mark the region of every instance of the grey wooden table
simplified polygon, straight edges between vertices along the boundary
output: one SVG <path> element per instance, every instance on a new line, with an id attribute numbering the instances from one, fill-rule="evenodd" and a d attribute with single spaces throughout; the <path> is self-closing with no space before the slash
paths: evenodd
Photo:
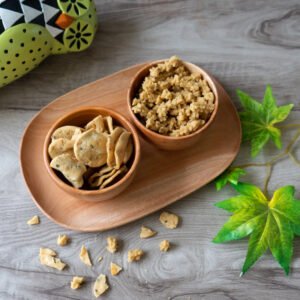
<path id="1" fill-rule="evenodd" d="M 234 195 L 230 187 L 217 194 L 212 183 L 168 208 L 182 217 L 182 225 L 176 230 L 172 231 L 161 228 L 157 213 L 117 229 L 101 233 L 84 234 L 65 230 L 43 216 L 31 200 L 20 173 L 18 156 L 20 140 L 25 126 L 33 115 L 45 105 L 57 97 L 81 85 L 137 63 L 149 60 L 168 57 L 174 54 L 204 67 L 220 80 L 238 106 L 235 89 L 240 88 L 261 99 L 266 84 L 271 83 L 280 104 L 294 102 L 295 108 L 288 122 L 296 122 L 300 116 L 300 0 L 251 0 L 152 1 L 96 0 L 100 25 L 93 46 L 85 52 L 48 58 L 40 67 L 25 77 L 0 90 L 0 204 L 0 299 L 92 299 L 91 286 L 98 273 L 107 273 L 112 256 L 105 251 L 105 238 L 109 235 L 117 235 L 123 240 L 123 251 L 114 256 L 114 260 L 126 269 L 117 277 L 108 279 L 112 288 L 103 299 L 300 299 L 300 238 L 296 239 L 291 275 L 286 277 L 268 252 L 242 279 L 239 275 L 247 247 L 247 240 L 217 246 L 210 241 L 227 218 L 226 213 L 214 207 L 213 203 Z M 66 233 L 73 239 L 70 245 L 59 250 L 60 257 L 71 266 L 66 271 L 60 272 L 41 266 L 38 261 L 38 250 L 41 245 L 56 249 L 56 238 L 59 233 Z M 271 191 L 285 184 L 293 184 L 298 190 L 296 195 L 300 198 L 299 169 L 288 159 L 279 163 L 274 169 L 270 186 Z M 78 259 L 79 250 L 83 243 L 90 249 L 93 260 L 100 254 L 105 259 L 91 268 L 84 266 Z M 143 247 L 147 252 L 145 259 L 137 264 L 128 265 L 125 250 L 129 247 Z M 160 232 L 157 236 L 144 242 L 138 238 L 139 228 L 143 223 Z M 68 285 L 73 275 L 86 275 L 87 282 L 79 291 L 72 291 Z M 260 185 L 266 172 L 263 168 L 250 170 L 245 180 Z M 175 245 L 169 253 L 161 254 L 157 249 L 158 242 L 166 237 Z M 278 153 L 271 144 L 256 160 L 263 161 Z M 41 215 L 41 225 L 29 228 L 25 221 L 35 214 Z M 249 161 L 248 146 L 243 146 L 237 163 Z M 285 145 L 293 133 L 291 129 L 283 132 Z"/>

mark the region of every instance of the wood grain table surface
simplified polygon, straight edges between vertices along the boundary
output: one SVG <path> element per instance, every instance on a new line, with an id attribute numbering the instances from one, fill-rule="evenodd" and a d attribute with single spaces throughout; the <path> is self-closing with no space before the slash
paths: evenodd
<path id="1" fill-rule="evenodd" d="M 291 273 L 287 278 L 268 252 L 242 279 L 239 275 L 247 249 L 247 241 L 243 240 L 232 243 L 216 245 L 210 241 L 228 217 L 227 213 L 212 206 L 216 202 L 229 197 L 235 193 L 229 188 L 217 193 L 212 183 L 167 208 L 183 218 L 180 227 L 175 230 L 166 230 L 158 221 L 159 212 L 117 229 L 101 233 L 80 233 L 66 230 L 44 217 L 32 201 L 21 176 L 18 159 L 21 136 L 26 125 L 35 113 L 52 100 L 77 87 L 137 63 L 176 55 L 201 66 L 217 77 L 227 90 L 238 107 L 235 89 L 240 88 L 257 98 L 262 98 L 266 83 L 272 85 L 279 104 L 294 102 L 295 108 L 287 122 L 298 122 L 300 114 L 300 0 L 207 0 L 157 1 L 96 0 L 99 28 L 93 46 L 85 52 L 50 57 L 35 70 L 23 78 L 0 90 L 0 295 L 0 299 L 92 299 L 92 284 L 99 273 L 109 274 L 109 263 L 113 261 L 123 266 L 125 270 L 118 276 L 113 278 L 109 275 L 110 290 L 102 299 L 217 299 L 300 299 L 300 238 L 296 238 Z M 287 184 L 295 185 L 300 199 L 300 180 L 299 169 L 287 158 L 276 165 L 271 178 L 270 191 Z M 41 266 L 38 259 L 38 251 L 41 246 L 57 249 L 60 257 L 69 264 L 69 268 L 61 272 Z M 122 241 L 122 250 L 114 255 L 108 253 L 105 249 L 107 235 L 117 235 Z M 141 246 L 146 252 L 145 258 L 138 264 L 128 264 L 126 250 Z M 94 264 L 92 268 L 83 265 L 78 256 L 82 243 L 89 247 Z M 265 169 L 251 169 L 244 180 L 260 185 L 265 175 Z M 139 231 L 142 223 L 158 231 L 158 236 L 147 240 L 139 240 Z M 87 281 L 81 290 L 73 291 L 68 285 L 74 275 L 84 275 Z M 67 233 L 71 238 L 71 244 L 63 248 L 56 246 L 57 234 Z M 162 239 L 169 239 L 174 246 L 168 253 L 160 253 L 157 246 Z M 278 153 L 273 145 L 269 145 L 256 160 L 263 161 Z M 250 161 L 249 146 L 243 145 L 236 163 Z M 36 213 L 41 217 L 41 225 L 29 227 L 25 222 Z M 291 138 L 294 130 L 284 130 L 283 138 L 285 145 Z M 99 254 L 105 257 L 101 263 L 95 262 Z M 296 146 L 295 152 L 300 158 L 300 152 Z"/>

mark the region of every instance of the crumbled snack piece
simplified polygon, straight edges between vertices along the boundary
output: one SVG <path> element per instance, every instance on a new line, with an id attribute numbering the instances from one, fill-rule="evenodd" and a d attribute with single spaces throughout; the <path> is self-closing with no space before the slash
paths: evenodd
<path id="1" fill-rule="evenodd" d="M 118 275 L 120 273 L 122 269 L 123 268 L 118 265 L 112 262 L 111 261 L 110 267 L 111 275 L 114 276 Z"/>
<path id="2" fill-rule="evenodd" d="M 73 154 L 73 150 L 74 140 L 69 140 L 64 138 L 60 138 L 52 141 L 48 148 L 48 153 L 51 158 L 52 159 L 64 153 L 70 153 L 71 155 Z"/>
<path id="3" fill-rule="evenodd" d="M 84 281 L 84 277 L 80 277 L 77 276 L 73 277 L 73 278 L 70 285 L 71 287 L 71 289 L 79 289 Z"/>
<path id="4" fill-rule="evenodd" d="M 144 254 L 143 250 L 139 249 L 133 249 L 128 251 L 128 262 L 139 261 L 143 255 Z"/>
<path id="5" fill-rule="evenodd" d="M 118 242 L 116 238 L 111 236 L 110 236 L 108 237 L 107 238 L 107 250 L 112 253 L 115 253 L 118 249 Z"/>
<path id="6" fill-rule="evenodd" d="M 56 140 L 60 138 L 64 138 L 69 140 L 74 139 L 76 139 L 78 135 L 80 135 L 82 131 L 82 128 L 75 126 L 63 126 L 58 128 L 53 132 L 53 133 L 51 137 L 53 139 L 51 140 Z"/>
<path id="7" fill-rule="evenodd" d="M 102 166 L 106 164 L 107 156 L 106 146 L 107 140 L 107 135 L 103 133 L 99 132 L 94 129 L 90 129 L 80 135 L 76 140 L 74 146 L 74 153 L 77 160 L 82 163 L 90 167 L 98 167 Z"/>
<path id="8" fill-rule="evenodd" d="M 99 187 L 99 189 L 105 188 L 106 186 L 112 182 L 121 174 L 126 173 L 128 169 L 127 169 L 126 165 L 123 165 L 119 170 L 115 169 L 110 169 L 112 170 L 106 173 L 102 174 L 101 173 L 101 169 L 100 171 L 93 174 L 89 179 L 89 185 L 92 187 Z"/>
<path id="9" fill-rule="evenodd" d="M 106 116 L 105 118 L 104 116 L 104 120 L 105 126 L 106 126 L 109 133 L 111 134 L 113 131 L 113 120 L 111 116 Z"/>
<path id="10" fill-rule="evenodd" d="M 178 57 L 174 56 L 169 59 L 151 68 L 148 76 L 146 76 L 136 96 L 132 102 L 132 110 L 140 119 L 145 126 L 149 129 L 164 135 L 175 136 L 182 136 L 190 134 L 202 127 L 209 119 L 215 108 L 215 96 L 207 81 L 201 75 L 195 74 L 190 72 L 185 64 L 178 58 Z"/>
<path id="11" fill-rule="evenodd" d="M 56 252 L 48 248 L 40 248 L 39 256 L 41 265 L 44 265 L 60 270 L 60 271 L 64 269 L 66 265 L 66 264 L 61 261 L 60 259 L 55 257 L 56 256 Z"/>
<path id="12" fill-rule="evenodd" d="M 114 153 L 116 165 L 116 169 L 120 169 L 120 168 L 123 163 L 123 162 L 128 144 L 130 140 L 131 134 L 131 133 L 126 131 L 122 133 L 121 134 L 118 139 L 115 146 L 115 151 Z"/>
<path id="13" fill-rule="evenodd" d="M 67 180 L 75 187 L 78 188 L 82 187 L 84 183 L 83 176 L 84 174 L 87 170 L 85 165 L 77 160 L 71 153 L 64 153 L 62 154 L 57 156 L 51 161 L 50 166 L 52 168 L 62 173 Z"/>
<path id="14" fill-rule="evenodd" d="M 169 250 L 170 246 L 170 242 L 167 240 L 163 240 L 160 244 L 160 251 L 165 252 L 167 252 Z"/>
<path id="15" fill-rule="evenodd" d="M 126 164 L 129 160 L 133 152 L 133 144 L 132 139 L 130 139 L 126 149 L 125 152 L 123 163 Z"/>
<path id="16" fill-rule="evenodd" d="M 103 116 L 99 115 L 91 121 L 85 126 L 85 130 L 86 128 L 87 130 L 92 128 L 96 130 L 98 132 L 106 132 L 105 123 L 104 125 L 104 120 Z"/>
<path id="17" fill-rule="evenodd" d="M 179 221 L 179 217 L 177 215 L 167 212 L 162 212 L 159 219 L 160 221 L 166 228 L 171 229 L 175 229 L 178 225 Z"/>
<path id="18" fill-rule="evenodd" d="M 29 220 L 27 222 L 28 225 L 36 225 L 40 223 L 39 217 L 36 215 L 34 216 Z"/>
<path id="19" fill-rule="evenodd" d="M 82 245 L 79 257 L 80 257 L 81 261 L 85 264 L 89 266 L 93 266 L 92 265 L 90 258 L 89 253 L 85 246 L 83 245 Z"/>
<path id="20" fill-rule="evenodd" d="M 120 136 L 124 131 L 125 130 L 121 127 L 117 126 L 108 138 L 107 145 L 107 165 L 110 167 L 114 167 L 116 162 L 115 159 L 115 153 L 114 155 L 116 143 Z"/>
<path id="21" fill-rule="evenodd" d="M 103 258 L 102 256 L 99 256 L 97 261 L 100 262 L 104 259 Z"/>
<path id="22" fill-rule="evenodd" d="M 44 256 L 40 256 L 40 261 L 42 265 L 44 265 L 60 270 L 60 271 L 64 269 L 66 265 L 65 263 L 64 263 L 58 258 L 52 256 L 46 255 L 42 255 Z"/>
<path id="23" fill-rule="evenodd" d="M 104 181 L 108 178 L 112 177 L 117 171 L 117 170 L 112 168 L 111 170 L 105 173 L 104 174 L 100 168 L 100 171 L 95 173 L 91 176 L 90 175 L 88 182 L 89 180 L 89 185 L 92 187 L 100 187 Z"/>
<path id="24" fill-rule="evenodd" d="M 57 255 L 55 251 L 49 248 L 40 248 L 39 255 L 42 256 L 40 255 L 45 255 L 56 256 Z"/>
<path id="25" fill-rule="evenodd" d="M 96 298 L 97 298 L 105 292 L 109 287 L 106 280 L 106 276 L 102 274 L 100 274 L 96 280 L 93 287 L 93 293 Z"/>
<path id="26" fill-rule="evenodd" d="M 64 246 L 68 244 L 69 240 L 70 239 L 66 236 L 68 235 L 59 235 L 57 239 L 57 244 L 60 246 Z"/>
<path id="27" fill-rule="evenodd" d="M 149 238 L 157 234 L 157 232 L 151 229 L 144 226 L 141 227 L 140 238 L 145 239 L 145 238 Z"/>
<path id="28" fill-rule="evenodd" d="M 113 182 L 113 180 L 121 174 L 126 173 L 128 169 L 127 169 L 126 165 L 123 165 L 120 169 L 115 172 L 112 176 L 104 180 L 102 184 L 101 184 L 99 189 L 105 188 L 106 186 L 112 182 Z"/>

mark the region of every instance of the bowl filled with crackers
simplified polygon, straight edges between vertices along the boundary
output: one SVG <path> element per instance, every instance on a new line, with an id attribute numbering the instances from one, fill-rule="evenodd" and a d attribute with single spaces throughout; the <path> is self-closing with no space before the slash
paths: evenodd
<path id="1" fill-rule="evenodd" d="M 136 130 L 127 119 L 120 114 L 112 110 L 101 107 L 82 107 L 70 112 L 59 119 L 52 125 L 46 137 L 44 144 L 44 161 L 48 172 L 57 185 L 65 191 L 81 199 L 96 202 L 113 198 L 123 191 L 133 180 L 140 158 L 140 144 L 138 135 Z"/>
<path id="2" fill-rule="evenodd" d="M 189 147 L 198 142 L 203 135 L 203 133 L 214 121 L 217 113 L 219 101 L 218 91 L 212 78 L 206 71 L 195 65 L 181 60 L 177 57 L 173 55 L 170 59 L 155 61 L 142 68 L 134 77 L 130 85 L 127 96 L 127 102 L 131 118 L 136 126 L 146 139 L 162 150 L 179 150 Z"/>

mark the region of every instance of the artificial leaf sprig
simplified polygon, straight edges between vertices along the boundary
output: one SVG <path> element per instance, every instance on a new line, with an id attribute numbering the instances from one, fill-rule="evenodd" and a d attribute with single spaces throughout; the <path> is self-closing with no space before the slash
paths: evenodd
<path id="1" fill-rule="evenodd" d="M 245 262 L 243 266 L 241 276 L 269 249 L 274 257 L 285 271 L 288 275 L 293 251 L 293 241 L 295 233 L 299 234 L 300 222 L 300 201 L 296 200 L 294 196 L 295 191 L 293 186 L 285 186 L 275 191 L 270 201 L 257 186 L 241 182 L 233 186 L 239 193 L 239 195 L 223 201 L 216 204 L 217 207 L 227 210 L 233 214 L 225 224 L 213 240 L 216 244 L 240 239 L 249 236 L 248 250 Z"/>
<path id="2" fill-rule="evenodd" d="M 245 273 L 259 258 L 268 248 L 284 270 L 288 275 L 293 250 L 292 243 L 295 235 L 300 236 L 300 202 L 294 198 L 294 188 L 291 186 L 286 186 L 275 191 L 270 201 L 268 198 L 268 186 L 274 164 L 287 157 L 291 158 L 296 164 L 300 166 L 300 162 L 293 153 L 293 148 L 300 137 L 300 124 L 289 124 L 281 126 L 281 128 L 293 128 L 298 129 L 293 137 L 284 150 L 277 155 L 265 162 L 247 163 L 237 166 L 232 166 L 216 179 L 216 186 L 217 190 L 221 189 L 229 182 L 240 194 L 234 197 L 216 204 L 216 206 L 225 209 L 233 214 L 214 239 L 215 244 L 243 238 L 249 236 L 249 244 L 248 251 L 241 275 Z M 252 156 L 256 156 L 271 138 L 279 149 L 282 147 L 281 138 L 281 131 L 273 125 L 280 122 L 287 118 L 293 106 L 292 104 L 278 107 L 272 93 L 271 87 L 267 86 L 263 102 L 260 103 L 241 91 L 237 91 L 245 111 L 240 113 L 243 132 L 243 141 L 251 141 L 251 150 Z M 249 167 L 263 167 L 267 168 L 267 174 L 264 183 L 264 193 L 254 185 L 239 182 L 241 176 L 245 174 L 245 169 Z"/>
<path id="3" fill-rule="evenodd" d="M 251 154 L 254 158 L 262 149 L 271 138 L 279 150 L 282 148 L 281 135 L 281 130 L 274 126 L 274 125 L 285 120 L 288 116 L 294 105 L 290 104 L 278 107 L 275 99 L 272 93 L 272 89 L 270 85 L 267 85 L 262 103 L 259 102 L 241 90 L 237 90 L 237 94 L 244 109 L 244 111 L 240 113 L 240 117 L 242 125 L 243 141 L 251 141 Z"/>

